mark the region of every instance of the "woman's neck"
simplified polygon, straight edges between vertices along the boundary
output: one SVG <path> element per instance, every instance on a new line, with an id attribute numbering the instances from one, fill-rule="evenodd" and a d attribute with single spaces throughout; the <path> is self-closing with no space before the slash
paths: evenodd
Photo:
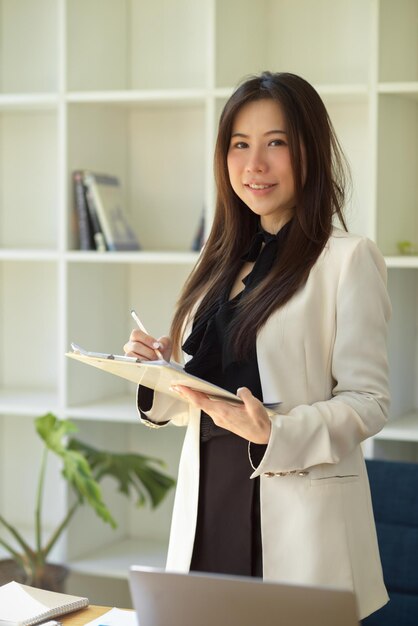
<path id="1" fill-rule="evenodd" d="M 260 223 L 263 230 L 271 234 L 277 234 L 290 220 L 293 216 L 293 211 L 291 212 L 289 211 L 279 217 L 266 215 L 260 217 Z"/>

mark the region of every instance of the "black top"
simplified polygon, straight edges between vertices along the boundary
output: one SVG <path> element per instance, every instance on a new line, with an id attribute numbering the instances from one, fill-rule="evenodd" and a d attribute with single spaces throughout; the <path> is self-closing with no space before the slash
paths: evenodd
<path id="1" fill-rule="evenodd" d="M 248 457 L 248 441 L 216 425 L 206 413 L 202 412 L 201 419 L 199 501 L 197 524 L 191 570 L 247 576 L 262 576 L 262 555 L 260 517 L 259 479 L 249 479 L 253 470 Z M 263 401 L 255 343 L 252 347 L 249 358 L 244 361 L 235 361 L 228 347 L 228 329 L 242 295 L 252 289 L 265 277 L 278 257 L 283 242 L 289 230 L 289 222 L 275 236 L 261 229 L 257 232 L 243 261 L 255 261 L 254 267 L 243 281 L 244 289 L 234 298 L 229 301 L 230 288 L 225 289 L 218 301 L 206 312 L 198 311 L 192 331 L 182 349 L 193 358 L 185 364 L 185 370 L 235 393 L 238 387 L 247 386 L 259 400 Z M 259 464 L 267 446 L 253 444 L 251 452 L 253 463 Z"/>

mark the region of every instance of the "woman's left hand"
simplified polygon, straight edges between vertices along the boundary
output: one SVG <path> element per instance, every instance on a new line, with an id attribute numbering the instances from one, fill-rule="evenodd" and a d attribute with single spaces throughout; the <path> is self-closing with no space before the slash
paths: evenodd
<path id="1" fill-rule="evenodd" d="M 271 428 L 271 423 L 266 410 L 262 403 L 254 396 L 248 388 L 244 387 L 238 389 L 237 394 L 243 402 L 242 405 L 230 403 L 226 401 L 211 399 L 205 394 L 200 392 L 195 391 L 186 386 L 180 385 L 176 385 L 172 387 L 182 397 L 188 400 L 196 407 L 202 410 L 212 418 L 216 425 L 225 429 L 251 442 L 258 444 L 267 444 L 269 440 Z"/>

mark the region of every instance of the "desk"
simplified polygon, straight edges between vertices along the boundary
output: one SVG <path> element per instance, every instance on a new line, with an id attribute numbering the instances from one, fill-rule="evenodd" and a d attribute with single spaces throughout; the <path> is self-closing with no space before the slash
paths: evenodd
<path id="1" fill-rule="evenodd" d="M 108 607 L 91 605 L 89 607 L 82 609 L 61 617 L 57 617 L 56 619 L 61 622 L 63 626 L 83 626 L 89 622 L 109 611 L 111 607 Z"/>

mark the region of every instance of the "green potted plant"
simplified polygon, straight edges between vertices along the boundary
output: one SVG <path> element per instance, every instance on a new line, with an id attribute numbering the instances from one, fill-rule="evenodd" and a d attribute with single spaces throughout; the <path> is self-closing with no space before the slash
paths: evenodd
<path id="1" fill-rule="evenodd" d="M 63 572 L 65 578 L 67 568 L 49 563 L 48 558 L 57 541 L 70 522 L 79 507 L 85 504 L 90 506 L 101 519 L 115 528 L 116 523 L 103 500 L 99 483 L 105 476 L 113 477 L 117 483 L 118 490 L 127 496 L 134 495 L 138 506 L 143 506 L 148 502 L 152 508 L 157 507 L 175 483 L 173 478 L 159 471 L 155 466 L 164 465 L 161 460 L 133 453 L 118 454 L 93 448 L 72 436 L 78 429 L 71 420 L 60 420 L 50 412 L 35 419 L 36 430 L 44 443 L 44 449 L 39 474 L 34 513 L 35 538 L 33 547 L 24 539 L 21 533 L 0 514 L 0 524 L 14 539 L 13 545 L 5 539 L 0 538 L 0 544 L 12 558 L 3 561 L 10 572 L 13 567 L 13 578 L 30 585 L 55 590 L 61 590 L 63 581 L 59 582 L 57 574 Z M 45 542 L 42 541 L 42 505 L 47 458 L 50 451 L 59 456 L 63 465 L 62 474 L 71 487 L 76 497 L 74 502 L 60 523 Z M 10 579 L 10 573 L 5 575 L 0 584 Z"/>

